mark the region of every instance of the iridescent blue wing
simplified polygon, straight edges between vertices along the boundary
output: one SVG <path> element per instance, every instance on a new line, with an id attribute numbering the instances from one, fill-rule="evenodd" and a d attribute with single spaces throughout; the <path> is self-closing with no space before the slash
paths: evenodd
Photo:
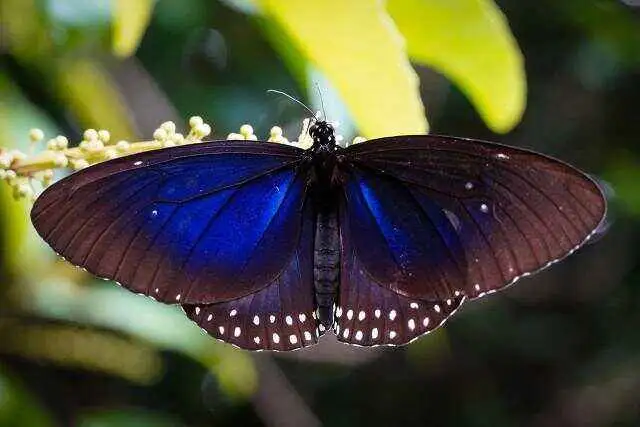
<path id="1" fill-rule="evenodd" d="M 441 326 L 460 306 L 464 300 L 464 296 L 460 293 L 456 296 L 442 300 L 427 300 L 416 297 L 407 297 L 391 290 L 386 284 L 377 282 L 368 272 L 364 264 L 356 252 L 354 244 L 355 233 L 360 232 L 350 226 L 350 213 L 343 202 L 340 215 L 341 229 L 342 257 L 340 287 L 336 305 L 334 331 L 338 339 L 342 342 L 364 346 L 387 345 L 400 345 L 405 344 Z"/>
<path id="2" fill-rule="evenodd" d="M 353 146 L 341 151 L 346 210 L 343 226 L 349 229 L 355 255 L 365 273 L 377 284 L 407 298 L 441 302 L 461 296 L 474 298 L 509 285 L 519 278 L 537 271 L 573 252 L 589 238 L 602 222 L 606 212 L 606 202 L 598 186 L 586 175 L 562 162 L 533 152 L 490 143 L 440 136 L 405 136 L 380 139 Z M 343 281 L 342 287 L 354 286 Z"/>
<path id="3" fill-rule="evenodd" d="M 291 350 L 315 344 L 321 334 L 315 311 L 313 280 L 313 243 L 314 223 L 311 203 L 306 203 L 303 217 L 301 234 L 297 248 L 281 275 L 263 289 L 249 295 L 226 302 L 212 304 L 183 306 L 187 316 L 212 336 L 242 348 L 252 350 Z"/>
<path id="4" fill-rule="evenodd" d="M 129 289 L 164 302 L 199 304 L 226 301 L 257 292 L 273 282 L 290 263 L 299 241 L 307 176 L 301 164 L 302 150 L 284 145 L 246 142 L 214 142 L 178 147 L 138 154 L 106 162 L 75 173 L 50 187 L 37 199 L 32 211 L 32 220 L 36 229 L 55 251 L 71 262 L 98 276 L 116 280 Z"/>

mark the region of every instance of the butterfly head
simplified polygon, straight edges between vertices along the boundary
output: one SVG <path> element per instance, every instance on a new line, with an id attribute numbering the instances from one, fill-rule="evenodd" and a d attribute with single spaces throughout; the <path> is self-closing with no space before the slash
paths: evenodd
<path id="1" fill-rule="evenodd" d="M 335 151 L 336 145 L 335 129 L 331 124 L 323 120 L 319 120 L 309 127 L 309 134 L 313 140 L 313 146 L 315 150 L 328 151 Z"/>

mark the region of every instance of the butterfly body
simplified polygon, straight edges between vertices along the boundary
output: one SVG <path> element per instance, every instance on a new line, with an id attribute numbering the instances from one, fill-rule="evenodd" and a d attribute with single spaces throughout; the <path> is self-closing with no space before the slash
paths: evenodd
<path id="1" fill-rule="evenodd" d="M 314 145 L 308 150 L 277 144 L 243 141 L 222 141 L 165 149 L 116 159 L 75 173 L 47 189 L 36 201 L 32 214 L 33 225 L 55 251 L 100 277 L 114 279 L 127 288 L 166 303 L 182 304 L 187 316 L 214 337 L 246 349 L 292 350 L 316 343 L 320 335 L 330 328 L 342 342 L 364 346 L 405 344 L 441 325 L 463 302 L 496 291 L 565 257 L 585 242 L 601 226 L 607 205 L 600 189 L 589 177 L 560 161 L 533 152 L 485 142 L 431 135 L 389 137 L 340 149 L 332 126 L 319 120 L 309 129 Z"/>

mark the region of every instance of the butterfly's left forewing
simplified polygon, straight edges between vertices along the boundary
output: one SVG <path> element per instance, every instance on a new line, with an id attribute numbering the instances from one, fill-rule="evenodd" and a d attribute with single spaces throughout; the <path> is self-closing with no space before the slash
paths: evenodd
<path id="1" fill-rule="evenodd" d="M 164 302 L 200 304 L 231 300 L 263 289 L 282 273 L 290 261 L 299 241 L 307 182 L 306 169 L 301 166 L 302 150 L 282 145 L 246 142 L 216 142 L 177 147 L 120 158 L 79 171 L 48 188 L 36 201 L 32 213 L 33 224 L 42 237 L 60 254 L 72 262 L 99 276 L 116 280 L 133 291 L 151 296 Z"/>

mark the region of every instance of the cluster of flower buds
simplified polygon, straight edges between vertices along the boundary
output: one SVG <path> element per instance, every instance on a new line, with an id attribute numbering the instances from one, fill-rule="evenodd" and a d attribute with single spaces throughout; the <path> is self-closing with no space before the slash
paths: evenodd
<path id="1" fill-rule="evenodd" d="M 162 148 L 194 143 L 198 143 L 211 134 L 211 126 L 203 121 L 201 117 L 196 116 L 190 118 L 189 123 L 190 130 L 186 136 L 177 132 L 175 122 L 164 122 L 153 134 L 153 140 L 147 141 L 131 142 L 123 140 L 113 141 L 110 134 L 107 130 L 88 129 L 83 134 L 83 138 L 75 147 L 71 147 L 68 139 L 64 136 L 57 136 L 46 141 L 45 149 L 29 155 L 19 150 L 8 150 L 0 147 L 0 181 L 5 181 L 12 188 L 14 197 L 18 199 L 24 198 L 33 199 L 36 191 L 34 184 L 38 183 L 42 188 L 50 185 L 54 179 L 54 170 L 65 168 L 73 170 L 78 170 L 103 161 L 126 155 Z M 42 144 L 46 137 L 41 129 L 33 129 L 28 133 L 32 145 Z"/>
<path id="2" fill-rule="evenodd" d="M 0 181 L 4 181 L 11 185 L 15 199 L 34 199 L 36 192 L 33 184 L 38 182 L 43 189 L 54 181 L 54 170 L 65 168 L 78 170 L 100 162 L 131 154 L 163 148 L 203 142 L 212 132 L 211 126 L 198 116 L 189 118 L 189 132 L 185 135 L 176 131 L 176 124 L 170 121 L 164 122 L 153 134 L 153 140 L 133 142 L 123 140 L 113 141 L 108 130 L 89 129 L 84 132 L 82 140 L 74 147 L 70 148 L 68 139 L 63 136 L 57 136 L 46 141 L 46 148 L 32 155 L 28 155 L 20 150 L 7 150 L 0 147 Z M 267 141 L 292 145 L 305 149 L 310 148 L 313 142 L 307 130 L 312 123 L 310 119 L 305 119 L 297 141 L 290 141 L 284 137 L 283 131 L 278 125 L 271 128 Z M 254 141 L 258 140 L 251 125 L 246 124 L 241 126 L 239 133 L 229 133 L 227 140 L 243 140 Z M 46 137 L 41 129 L 32 129 L 28 135 L 32 144 L 41 144 Z M 362 143 L 365 138 L 357 137 L 350 144 Z"/>

